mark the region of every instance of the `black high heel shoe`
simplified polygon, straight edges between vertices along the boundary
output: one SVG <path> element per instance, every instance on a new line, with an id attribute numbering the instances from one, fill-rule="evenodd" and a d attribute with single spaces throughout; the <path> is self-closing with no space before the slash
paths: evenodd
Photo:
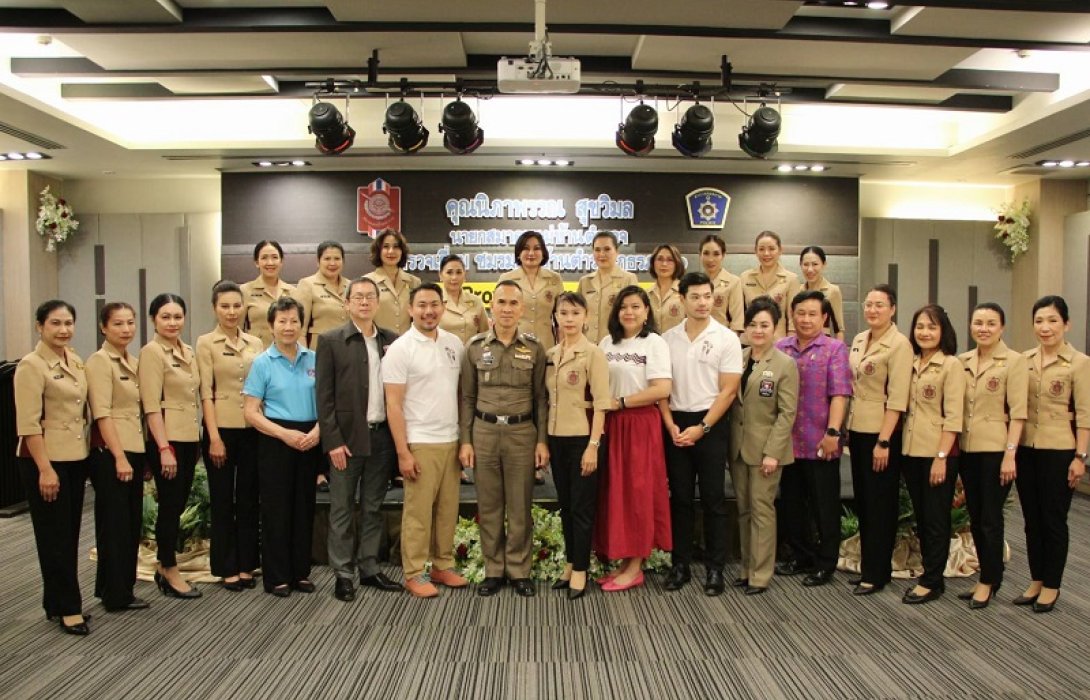
<path id="1" fill-rule="evenodd" d="M 974 592 L 970 590 L 969 601 L 969 608 L 973 610 L 977 610 L 986 608 L 999 591 L 1001 585 L 993 585 L 990 589 L 988 598 L 982 601 L 978 600 L 974 597 Z"/>
<path id="2" fill-rule="evenodd" d="M 569 600 L 575 600 L 581 598 L 586 593 L 587 587 L 585 584 L 583 589 L 578 589 L 573 587 L 569 587 L 567 596 Z"/>
<path id="3" fill-rule="evenodd" d="M 1059 598 L 1059 591 L 1057 591 L 1056 597 L 1051 603 L 1042 603 L 1038 601 L 1034 601 L 1032 605 L 1032 609 L 1034 613 L 1047 613 L 1052 611 Z"/>
<path id="4" fill-rule="evenodd" d="M 570 588 L 570 579 L 556 579 L 551 586 L 551 590 L 562 590 Z"/>
<path id="5" fill-rule="evenodd" d="M 79 636 L 85 636 L 89 634 L 90 629 L 87 623 L 87 618 L 80 622 L 72 625 L 69 625 L 64 622 L 63 617 L 58 619 L 61 630 L 67 634 Z"/>
<path id="6" fill-rule="evenodd" d="M 156 571 L 154 579 L 162 594 L 167 597 L 171 597 L 181 599 L 192 599 L 199 598 L 203 595 L 195 588 L 191 587 L 189 591 L 180 591 L 174 588 L 164 576 L 160 573 Z"/>

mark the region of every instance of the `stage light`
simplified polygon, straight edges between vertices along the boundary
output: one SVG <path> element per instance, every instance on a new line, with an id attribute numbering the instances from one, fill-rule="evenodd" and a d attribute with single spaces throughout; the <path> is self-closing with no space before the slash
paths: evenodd
<path id="1" fill-rule="evenodd" d="M 442 120 L 439 126 L 439 131 L 444 134 L 443 142 L 448 151 L 455 154 L 470 154 L 483 144 L 484 136 L 483 129 L 479 128 L 477 117 L 469 106 L 459 99 L 446 105 L 443 111 Z"/>
<path id="2" fill-rule="evenodd" d="M 309 121 L 308 132 L 315 134 L 315 144 L 318 151 L 327 155 L 339 155 L 353 145 L 356 133 L 334 105 L 324 102 L 316 102 L 309 111 Z"/>
<path id="3" fill-rule="evenodd" d="M 400 154 L 412 154 L 423 148 L 428 142 L 429 132 L 423 124 L 418 114 L 408 103 L 401 100 L 392 104 L 387 108 L 384 121 L 383 132 L 389 134 L 388 144 L 391 149 Z"/>
<path id="4" fill-rule="evenodd" d="M 778 149 L 777 139 L 780 132 L 781 122 L 780 114 L 774 109 L 762 104 L 751 116 L 748 122 L 739 135 L 739 147 L 750 156 L 756 158 L 763 158 L 775 154 Z"/>
<path id="5" fill-rule="evenodd" d="M 658 118 L 656 110 L 652 107 L 641 102 L 629 112 L 623 124 L 619 124 L 615 139 L 616 144 L 625 154 L 633 156 L 640 156 L 648 154 L 655 148 L 655 138 L 658 128 Z"/>
<path id="6" fill-rule="evenodd" d="M 712 111 L 706 106 L 699 104 L 695 104 L 686 111 L 681 120 L 675 127 L 672 137 L 673 146 L 683 155 L 690 157 L 699 157 L 710 151 L 712 147 L 712 135 L 714 128 L 714 117 Z"/>

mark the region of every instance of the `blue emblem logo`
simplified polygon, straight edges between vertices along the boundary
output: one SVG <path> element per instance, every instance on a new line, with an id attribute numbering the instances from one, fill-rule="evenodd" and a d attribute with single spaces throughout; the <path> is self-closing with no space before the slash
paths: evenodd
<path id="1" fill-rule="evenodd" d="M 720 190 L 712 188 L 699 188 L 686 195 L 687 210 L 691 229 L 722 229 L 726 219 L 731 199 L 729 195 Z"/>

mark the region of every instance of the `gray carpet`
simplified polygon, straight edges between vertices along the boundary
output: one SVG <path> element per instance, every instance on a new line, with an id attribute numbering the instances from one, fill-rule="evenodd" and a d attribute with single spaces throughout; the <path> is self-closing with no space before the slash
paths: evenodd
<path id="1" fill-rule="evenodd" d="M 138 583 L 138 594 L 152 602 L 151 610 L 108 615 L 92 596 L 94 564 L 85 558 L 80 567 L 87 611 L 94 615 L 89 638 L 68 637 L 45 620 L 40 604 L 40 583 L 29 516 L 0 521 L 0 698 L 618 698 L 1090 698 L 1090 586 L 1089 499 L 1077 497 L 1071 513 L 1071 552 L 1062 597 L 1054 613 L 1041 616 L 1009 604 L 1027 582 L 1021 514 L 1013 508 L 1006 528 L 1014 556 L 1003 591 L 987 610 L 972 612 L 953 596 L 969 582 L 949 581 L 945 598 L 920 608 L 899 603 L 908 582 L 896 582 L 882 593 L 862 599 L 852 597 L 841 573 L 833 586 L 803 590 L 798 579 L 776 579 L 767 595 L 749 598 L 732 588 L 721 598 L 706 598 L 695 584 L 678 593 L 665 593 L 657 576 L 645 588 L 615 595 L 593 590 L 575 603 L 541 585 L 536 599 L 520 599 L 509 589 L 488 600 L 470 591 L 444 591 L 439 600 L 417 601 L 403 595 L 365 591 L 350 605 L 333 599 L 331 572 L 323 566 L 314 571 L 319 593 L 281 600 L 259 592 L 229 593 L 214 585 L 201 585 L 205 597 L 195 601 L 165 600 L 150 584 Z M 93 545 L 90 490 L 82 538 L 84 553 Z"/>

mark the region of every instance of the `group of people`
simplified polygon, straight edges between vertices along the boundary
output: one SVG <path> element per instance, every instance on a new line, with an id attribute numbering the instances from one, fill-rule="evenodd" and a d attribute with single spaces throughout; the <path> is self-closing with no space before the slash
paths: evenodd
<path id="1" fill-rule="evenodd" d="M 489 311 L 464 285 L 466 268 L 457 255 L 442 260 L 438 285 L 403 271 L 410 250 L 403 234 L 387 229 L 371 245 L 372 273 L 350 280 L 343 276 L 344 249 L 334 241 L 318 246 L 318 271 L 293 286 L 280 279 L 284 253 L 276 241 L 260 241 L 253 252 L 260 277 L 243 285 L 221 280 L 211 292 L 217 324 L 191 347 L 182 341 L 187 303 L 175 294 L 159 294 L 147 309 L 155 337 L 134 356 L 127 351 L 136 332 L 136 311 L 124 301 L 105 304 L 98 321 L 106 342 L 84 363 L 71 349 L 76 309 L 60 299 L 42 303 L 36 317 L 41 340 L 15 371 L 20 472 L 28 493 L 41 567 L 45 613 L 71 635 L 89 633 L 76 571 L 85 480 L 94 484 L 98 565 L 95 592 L 108 612 L 148 607 L 134 592 L 144 470 L 153 473 L 158 496 L 156 585 L 166 597 L 200 598 L 177 568 L 178 526 L 200 457 L 208 470 L 212 512 L 211 569 L 229 592 L 254 588 L 258 568 L 266 591 L 277 596 L 313 592 L 310 551 L 318 474 L 327 470 L 330 496 L 328 556 L 338 600 L 354 600 L 356 584 L 428 598 L 469 583 L 455 568 L 453 545 L 462 470 L 475 472 L 485 576 L 476 593 L 489 597 L 508 584 L 521 596 L 533 596 L 531 499 L 535 476 L 551 468 L 561 510 L 567 566 L 553 585 L 575 600 L 587 592 L 591 553 L 618 564 L 598 582 L 604 591 L 622 591 L 644 584 L 643 562 L 655 547 L 673 553 L 664 588 L 677 591 L 691 582 L 697 487 L 703 526 L 706 595 L 721 595 L 727 587 L 727 470 L 737 499 L 742 563 L 731 583 L 753 596 L 768 591 L 773 575 L 805 574 L 803 586 L 827 585 L 836 569 L 840 538 L 840 456 L 849 445 L 863 561 L 854 594 L 871 595 L 889 584 L 901 478 L 913 499 L 925 570 L 903 601 L 923 604 L 943 594 L 954 480 L 962 477 L 981 566 L 979 583 L 963 595 L 974 609 L 986 606 L 1003 581 L 1003 504 L 1016 481 L 1025 518 L 1031 584 L 1014 602 L 1045 613 L 1057 602 L 1067 551 L 1067 515 L 1073 488 L 1084 473 L 1090 429 L 1090 360 L 1065 341 L 1069 313 L 1063 298 L 1046 295 L 1032 309 L 1037 348 L 1018 354 L 1003 344 L 1004 310 L 988 302 L 974 309 L 970 329 L 976 348 L 958 356 L 955 331 L 944 309 L 932 303 L 914 312 L 907 337 L 893 324 L 897 294 L 885 284 L 868 291 L 862 306 L 867 328 L 845 345 L 840 291 L 824 278 L 825 252 L 811 245 L 799 257 L 805 280 L 782 268 L 780 237 L 766 230 L 754 242 L 759 265 L 737 277 L 722 268 L 726 244 L 714 234 L 700 242 L 701 272 L 689 272 L 677 247 L 660 244 L 651 255 L 653 283 L 648 292 L 616 265 L 617 239 L 604 231 L 592 241 L 597 269 L 566 292 L 540 233 L 528 231 L 514 245 L 518 267 L 499 278 Z M 404 579 L 393 580 L 379 568 L 380 508 L 394 473 L 405 481 L 400 543 Z M 776 565 L 778 493 L 791 558 Z"/>

